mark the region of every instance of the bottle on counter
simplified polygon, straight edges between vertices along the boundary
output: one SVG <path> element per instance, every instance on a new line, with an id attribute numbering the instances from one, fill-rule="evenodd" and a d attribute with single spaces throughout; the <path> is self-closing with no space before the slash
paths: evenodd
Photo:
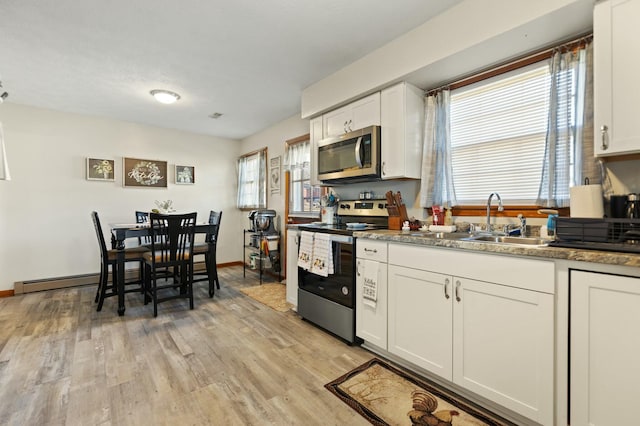
<path id="1" fill-rule="evenodd" d="M 446 208 L 446 212 L 444 218 L 444 224 L 445 226 L 449 226 L 453 225 L 453 220 L 452 213 L 450 208 Z"/>

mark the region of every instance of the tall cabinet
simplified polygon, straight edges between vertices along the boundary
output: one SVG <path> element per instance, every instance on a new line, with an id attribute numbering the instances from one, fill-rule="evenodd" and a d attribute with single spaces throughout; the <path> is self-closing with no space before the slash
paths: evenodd
<path id="1" fill-rule="evenodd" d="M 606 156 L 640 152 L 640 127 L 638 123 L 637 104 L 640 97 L 640 81 L 637 76 L 640 65 L 640 26 L 640 0 L 608 0 L 595 4 L 594 12 L 594 151 L 597 156 Z"/>

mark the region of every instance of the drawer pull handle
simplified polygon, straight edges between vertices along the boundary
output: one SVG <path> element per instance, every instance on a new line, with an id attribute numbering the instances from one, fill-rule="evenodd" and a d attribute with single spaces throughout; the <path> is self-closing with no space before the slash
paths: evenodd
<path id="1" fill-rule="evenodd" d="M 373 254 L 377 253 L 377 249 L 374 249 L 364 248 L 364 251 L 366 252 L 375 253 Z"/>
<path id="2" fill-rule="evenodd" d="M 448 293 L 448 287 L 450 283 L 450 280 L 448 279 L 446 279 L 444 285 L 444 290 L 445 298 L 448 299 L 450 298 L 450 295 Z"/>
<path id="3" fill-rule="evenodd" d="M 461 284 L 461 283 L 458 279 L 456 282 L 455 293 L 456 301 L 459 302 L 461 301 L 461 299 L 459 295 L 459 288 Z"/>

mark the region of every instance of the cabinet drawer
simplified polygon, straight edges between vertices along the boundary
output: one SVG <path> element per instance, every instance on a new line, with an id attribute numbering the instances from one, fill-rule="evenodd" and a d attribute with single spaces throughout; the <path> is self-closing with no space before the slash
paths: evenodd
<path id="1" fill-rule="evenodd" d="M 400 244 L 390 244 L 388 249 L 389 253 L 389 264 L 397 265 L 422 270 L 453 275 L 483 281 L 552 294 L 555 294 L 555 266 L 553 261 L 542 260 L 504 255 L 490 254 L 457 250 L 416 246 Z"/>
<path id="2" fill-rule="evenodd" d="M 362 239 L 356 239 L 356 257 L 360 258 L 373 260 L 385 263 L 387 262 L 387 243 L 381 241 Z"/>

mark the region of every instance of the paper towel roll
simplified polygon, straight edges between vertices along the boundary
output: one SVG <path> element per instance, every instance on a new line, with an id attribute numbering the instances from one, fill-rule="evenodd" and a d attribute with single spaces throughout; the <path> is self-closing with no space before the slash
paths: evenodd
<path id="1" fill-rule="evenodd" d="M 602 185 L 583 185 L 579 186 L 570 187 L 570 216 L 580 218 L 603 218 L 604 211 Z"/>

